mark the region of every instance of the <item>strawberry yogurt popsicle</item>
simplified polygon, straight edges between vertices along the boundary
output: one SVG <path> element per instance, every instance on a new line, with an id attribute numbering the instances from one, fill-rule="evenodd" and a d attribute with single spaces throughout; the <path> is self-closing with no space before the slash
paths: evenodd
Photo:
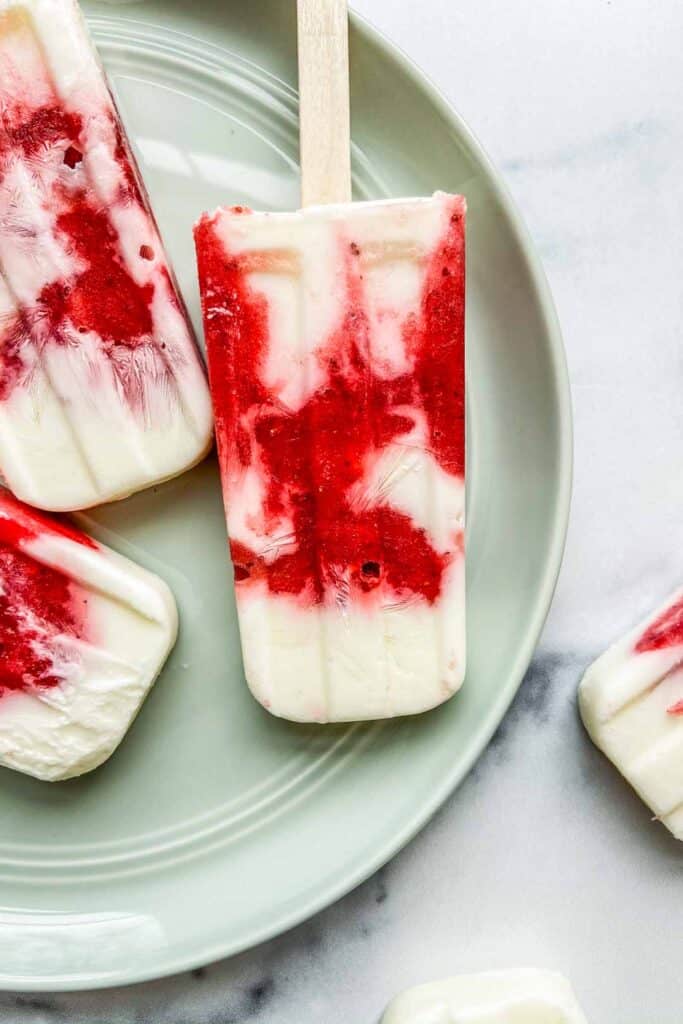
<path id="1" fill-rule="evenodd" d="M 465 664 L 464 599 L 465 426 L 464 387 L 464 199 L 438 193 L 433 198 L 312 207 L 297 213 L 252 213 L 240 208 L 222 209 L 199 220 L 195 233 L 212 396 L 247 680 L 255 696 L 274 714 L 306 722 L 366 719 L 420 712 L 445 700 L 461 685 Z"/>
<path id="2" fill-rule="evenodd" d="M 518 969 L 461 976 L 417 986 L 405 992 L 394 1000 L 383 1017 L 381 1024 L 586 1024 L 586 1019 L 567 980 L 561 975 L 547 970 Z"/>
<path id="3" fill-rule="evenodd" d="M 201 459 L 210 446 L 212 431 L 210 401 L 202 366 L 123 127 L 75 0 L 0 0 L 0 471 L 15 494 L 40 508 L 77 509 L 124 496 L 180 473 Z"/>
<path id="4" fill-rule="evenodd" d="M 38 513 L 3 491 L 0 495 L 0 764 L 48 781 L 70 778 L 94 769 L 110 756 L 127 731 L 175 642 L 177 623 L 176 605 L 167 585 L 154 575 L 98 543 L 70 525 Z"/>
<path id="5" fill-rule="evenodd" d="M 585 674 L 579 689 L 579 706 L 584 723 L 593 741 L 609 758 L 659 819 L 679 840 L 683 840 L 683 587 L 672 594 L 664 605 L 595 661 Z"/>
<path id="6" fill-rule="evenodd" d="M 464 485 L 465 461 L 464 318 L 465 289 L 464 198 L 440 192 L 430 198 L 351 203 L 348 66 L 348 15 L 345 0 L 297 0 L 302 194 L 302 210 L 292 213 L 254 213 L 242 207 L 222 208 L 199 219 L 195 236 L 210 380 L 246 677 L 254 695 L 273 714 L 294 720 L 323 722 L 381 718 L 422 712 L 448 699 L 462 684 L 465 666 Z"/>

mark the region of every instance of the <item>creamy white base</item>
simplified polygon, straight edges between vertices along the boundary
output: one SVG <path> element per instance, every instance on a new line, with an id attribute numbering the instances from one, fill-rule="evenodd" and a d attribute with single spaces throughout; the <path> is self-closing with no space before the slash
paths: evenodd
<path id="1" fill-rule="evenodd" d="M 635 649 L 640 637 L 661 614 L 683 596 L 683 587 L 651 616 L 609 649 L 587 671 L 579 688 L 579 706 L 584 723 L 595 744 L 605 753 L 653 812 L 679 840 L 683 840 L 683 716 L 668 714 L 668 709 L 683 698 L 683 644 L 638 654 Z"/>
<path id="2" fill-rule="evenodd" d="M 382 1019 L 382 1024 L 588 1024 L 567 981 L 562 975 L 548 971 L 527 969 L 484 973 L 458 977 L 415 987 L 402 994 L 390 1005 Z"/>
<path id="3" fill-rule="evenodd" d="M 464 566 L 461 560 L 453 566 L 445 583 L 445 594 L 436 609 L 417 599 L 379 609 L 320 607 L 303 609 L 287 597 L 275 596 L 255 587 L 237 602 L 246 678 L 253 694 L 272 714 L 297 721 L 333 722 L 385 718 L 423 712 L 447 700 L 462 685 L 465 669 L 465 625 L 461 607 L 464 590 Z"/>
<path id="4" fill-rule="evenodd" d="M 87 626 L 92 642 L 62 636 L 50 640 L 46 648 L 65 681 L 61 685 L 31 692 L 7 693 L 0 697 L 0 764 L 50 782 L 75 777 L 96 768 L 109 757 L 122 740 L 174 644 L 177 632 L 177 613 L 173 595 L 162 580 L 107 548 L 91 549 L 67 539 L 46 534 L 22 546 L 22 550 L 46 565 L 59 568 L 88 591 L 88 615 Z"/>
<path id="5" fill-rule="evenodd" d="M 34 506 L 60 512 L 83 508 L 128 496 L 136 491 L 178 475 L 202 459 L 212 443 L 210 408 L 198 409 L 196 404 L 184 407 L 172 381 L 167 390 L 148 388 L 147 414 L 141 415 L 122 400 L 107 359 L 97 352 L 97 341 L 81 334 L 77 348 L 57 348 L 45 353 L 28 386 L 18 386 L 6 400 L 0 402 L 0 461 L 3 476 L 14 494 Z M 204 395 L 205 384 L 200 367 L 187 364 L 184 369 L 198 396 Z"/>

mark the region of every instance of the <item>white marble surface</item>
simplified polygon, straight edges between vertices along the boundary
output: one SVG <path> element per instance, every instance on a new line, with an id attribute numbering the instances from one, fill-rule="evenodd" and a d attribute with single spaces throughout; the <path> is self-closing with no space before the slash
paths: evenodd
<path id="1" fill-rule="evenodd" d="M 576 417 L 576 476 L 571 527 L 563 573 L 538 655 L 511 712 L 478 766 L 429 827 L 376 878 L 304 926 L 243 956 L 193 974 L 113 992 L 45 997 L 0 995 L 1 1024 L 230 1024 L 374 1024 L 384 1003 L 401 987 L 447 973 L 523 964 L 557 968 L 570 975 L 591 1022 L 603 1024 L 681 1024 L 681 990 L 683 853 L 591 746 L 576 719 L 575 688 L 583 668 L 604 645 L 683 578 L 683 202 L 680 40 L 683 36 L 683 7 L 678 0 L 519 0 L 506 6 L 498 0 L 357 0 L 356 7 L 424 66 L 470 124 L 505 175 L 542 254 L 559 311 L 569 357 Z"/>

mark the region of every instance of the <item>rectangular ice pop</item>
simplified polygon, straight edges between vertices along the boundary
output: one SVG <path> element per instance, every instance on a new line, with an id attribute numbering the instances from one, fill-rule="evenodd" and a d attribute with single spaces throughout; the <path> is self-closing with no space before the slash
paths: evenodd
<path id="1" fill-rule="evenodd" d="M 439 193 L 430 199 L 311 208 L 294 214 L 257 214 L 227 208 L 199 221 L 196 240 L 209 366 L 246 673 L 255 696 L 277 716 L 316 721 L 372 718 L 417 712 L 442 702 L 461 685 L 465 662 L 464 613 L 464 200 Z"/>
<path id="2" fill-rule="evenodd" d="M 683 588 L 680 588 L 652 615 L 610 648 L 591 665 L 580 684 L 579 701 L 582 718 L 593 741 L 606 754 L 654 813 L 679 840 L 683 840 Z"/>
<path id="3" fill-rule="evenodd" d="M 175 641 L 177 626 L 176 605 L 168 587 L 157 577 L 61 521 L 39 514 L 4 491 L 0 493 L 0 764 L 51 782 L 90 772 L 108 758 L 121 741 L 163 665 Z"/>
<path id="4" fill-rule="evenodd" d="M 9 487 L 21 498 L 46 509 L 76 509 L 120 497 L 182 472 L 201 459 L 211 444 L 210 402 L 202 366 L 126 136 L 75 0 L 0 0 L 0 469 Z"/>
<path id="5" fill-rule="evenodd" d="M 310 205 L 296 213 L 254 213 L 241 207 L 223 208 L 200 219 L 195 234 L 209 370 L 246 675 L 255 697 L 275 715 L 302 721 L 337 721 L 378 718 L 421 712 L 447 699 L 461 685 L 465 666 L 464 584 L 465 448 L 464 344 L 465 200 L 439 192 L 429 199 Z M 313 82 L 300 52 L 304 196 L 345 193 L 344 142 L 338 159 L 320 159 L 322 150 L 335 150 L 340 116 L 339 81 L 329 81 L 330 68 L 345 67 L 346 12 L 343 2 L 299 2 L 300 47 L 324 46 Z M 315 134 L 306 115 L 315 81 L 335 117 L 333 134 L 321 127 L 317 146 L 305 144 Z"/>
<path id="6" fill-rule="evenodd" d="M 388 1007 L 381 1024 L 586 1024 L 586 1020 L 566 979 L 561 975 L 550 971 L 531 969 L 496 971 L 457 977 L 418 986 L 403 993 Z"/>

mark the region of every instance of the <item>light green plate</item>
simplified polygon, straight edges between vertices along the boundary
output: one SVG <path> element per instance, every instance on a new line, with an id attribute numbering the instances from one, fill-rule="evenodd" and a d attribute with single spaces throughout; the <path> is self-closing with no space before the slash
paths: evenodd
<path id="1" fill-rule="evenodd" d="M 532 248 L 500 180 L 463 124 L 408 61 L 359 20 L 353 20 L 351 36 L 355 191 L 358 198 L 426 194 L 437 188 L 464 192 L 469 202 L 468 288 L 469 482 L 469 668 L 465 689 L 444 708 L 415 720 L 347 727 L 300 727 L 273 719 L 251 699 L 243 680 L 216 465 L 212 458 L 189 476 L 82 518 L 97 536 L 166 577 L 178 597 L 182 627 L 179 644 L 127 739 L 107 766 L 80 781 L 51 786 L 2 770 L 0 776 L 0 987 L 31 990 L 102 986 L 170 973 L 236 952 L 289 927 L 343 894 L 387 860 L 418 830 L 465 774 L 490 737 L 521 681 L 549 605 L 563 548 L 570 489 L 570 410 L 563 352 L 552 303 Z M 294 1 L 151 0 L 86 6 L 195 322 L 199 321 L 190 227 L 199 212 L 225 201 L 266 209 L 297 206 Z"/>

